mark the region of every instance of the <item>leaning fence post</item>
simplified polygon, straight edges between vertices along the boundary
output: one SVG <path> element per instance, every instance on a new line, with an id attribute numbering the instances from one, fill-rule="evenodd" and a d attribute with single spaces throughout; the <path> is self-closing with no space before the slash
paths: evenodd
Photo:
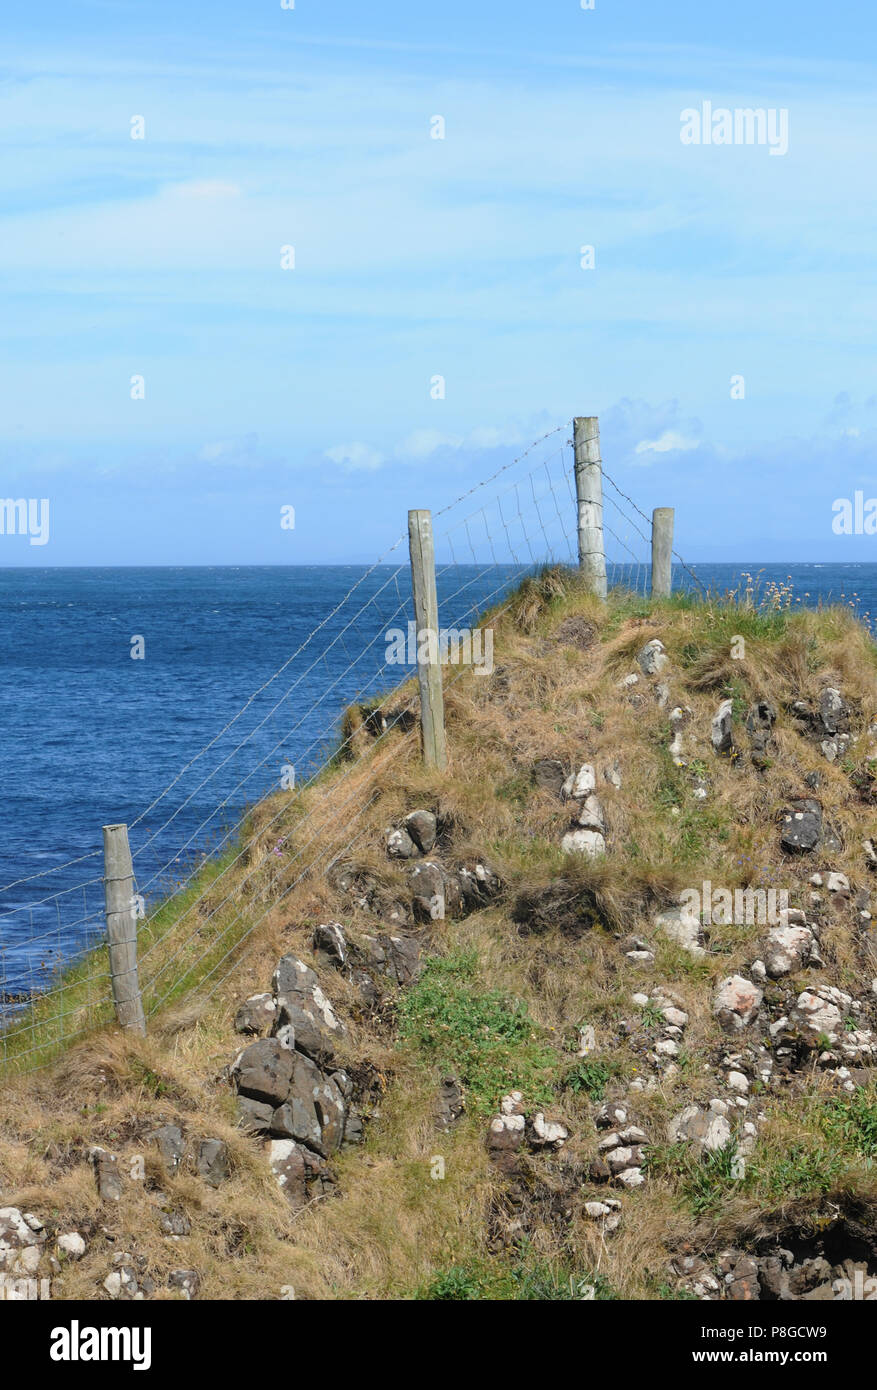
<path id="1" fill-rule="evenodd" d="M 602 473 L 598 417 L 575 417 L 574 424 L 575 475 L 578 509 L 578 541 L 579 565 L 586 577 L 590 588 L 601 600 L 607 597 L 607 584 L 603 524 Z"/>
<path id="2" fill-rule="evenodd" d="M 426 766 L 444 770 L 447 763 L 440 656 L 434 545 L 430 510 L 410 510 L 408 514 L 409 543 L 417 644 L 417 667 L 420 692 L 423 759 Z"/>
<path id="3" fill-rule="evenodd" d="M 652 597 L 665 598 L 670 596 L 672 584 L 672 556 L 674 525 L 674 508 L 660 507 L 653 510 L 652 519 L 652 567 L 651 590 Z"/>
<path id="4" fill-rule="evenodd" d="M 137 957 L 137 916 L 135 904 L 133 867 L 126 824 L 103 826 L 105 905 L 112 990 L 118 1022 L 123 1029 L 145 1034 L 145 1020 L 138 978 Z"/>

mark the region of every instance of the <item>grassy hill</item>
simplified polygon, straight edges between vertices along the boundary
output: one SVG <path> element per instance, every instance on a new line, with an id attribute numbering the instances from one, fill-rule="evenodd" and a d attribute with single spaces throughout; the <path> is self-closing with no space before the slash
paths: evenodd
<path id="1" fill-rule="evenodd" d="M 150 1018 L 145 1040 L 105 1027 L 71 1049 L 37 1005 L 30 1040 L 45 1049 L 40 1071 L 6 1078 L 0 1090 L 0 1205 L 37 1216 L 33 1270 L 52 1279 L 54 1298 L 179 1297 L 185 1284 L 201 1298 L 666 1298 L 826 1297 L 836 1279 L 876 1273 L 877 935 L 870 918 L 877 838 L 877 660 L 869 635 L 848 609 L 805 610 L 788 590 L 653 602 L 618 593 L 600 605 L 567 570 L 546 570 L 485 621 L 494 628 L 494 671 L 446 670 L 447 773 L 421 766 L 414 681 L 382 707 L 347 711 L 343 750 L 313 787 L 272 797 L 255 808 L 241 844 L 161 912 L 139 943 Z M 291 1140 L 272 1088 L 294 1035 L 295 1087 L 324 1085 L 315 1140 Z M 316 973 L 286 987 L 271 974 L 289 956 Z M 70 1017 L 88 1009 L 86 967 L 70 983 Z M 59 1234 L 81 1234 L 85 1253 L 56 1249 Z M 22 1231 L 5 1266 L 21 1274 Z M 333 1105 L 345 1143 L 327 1139 Z"/>

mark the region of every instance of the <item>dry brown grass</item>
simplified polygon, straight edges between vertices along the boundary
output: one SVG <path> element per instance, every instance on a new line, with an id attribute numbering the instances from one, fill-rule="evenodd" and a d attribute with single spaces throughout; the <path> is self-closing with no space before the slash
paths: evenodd
<path id="1" fill-rule="evenodd" d="M 600 605 L 555 572 L 527 585 L 496 621 L 494 676 L 465 675 L 448 683 L 446 708 L 451 765 L 441 776 L 422 768 L 415 734 L 394 731 L 375 743 L 355 710 L 346 723 L 354 756 L 333 766 L 311 789 L 260 804 L 252 816 L 253 845 L 236 870 L 235 908 L 259 923 L 230 977 L 211 998 L 183 997 L 153 1019 L 145 1041 L 106 1031 L 81 1044 L 50 1069 L 9 1081 L 0 1092 L 0 1188 L 3 1202 L 35 1211 L 56 1230 L 79 1229 L 89 1241 L 88 1255 L 57 1278 L 57 1298 L 97 1297 L 115 1251 L 143 1254 L 162 1294 L 171 1268 L 198 1268 L 205 1298 L 278 1298 L 286 1285 L 310 1299 L 410 1296 L 440 1270 L 484 1257 L 488 1209 L 504 1188 L 486 1161 L 482 1121 L 470 1114 L 452 1135 L 437 1135 L 431 1125 L 436 1073 L 394 1039 L 391 1011 L 369 1020 L 352 986 L 339 977 L 325 981 L 333 1002 L 350 1023 L 342 1059 L 354 1068 L 368 1062 L 384 1080 L 385 1093 L 363 1150 L 346 1152 L 338 1162 L 339 1192 L 294 1217 L 268 1174 L 259 1146 L 236 1129 L 233 1100 L 223 1073 L 237 1048 L 232 1019 L 239 999 L 267 987 L 278 955 L 292 950 L 308 960 L 313 925 L 339 919 L 353 937 L 381 923 L 334 888 L 326 864 L 352 861 L 371 874 L 387 901 L 406 899 L 404 870 L 383 852 L 383 830 L 417 805 L 433 808 L 442 824 L 442 856 L 450 864 L 476 852 L 491 860 L 506 884 L 501 901 L 463 921 L 435 924 L 434 950 L 475 950 L 481 978 L 507 997 L 525 1001 L 536 1026 L 556 1051 L 559 1076 L 580 1023 L 595 1025 L 599 1055 L 617 1056 L 620 1086 L 641 1066 L 635 1049 L 619 1052 L 618 1024 L 634 1014 L 629 995 L 660 980 L 677 990 L 690 1017 L 684 1045 L 691 1060 L 655 1092 L 636 1099 L 637 1118 L 659 1137 L 675 1108 L 711 1092 L 701 1061 L 723 1045 L 708 1008 L 712 983 L 752 959 L 758 928 L 713 928 L 714 955 L 697 962 L 654 933 L 653 916 L 684 886 L 757 883 L 766 869 L 804 905 L 813 869 L 826 867 L 824 854 L 797 861 L 780 854 L 776 820 L 787 797 L 808 794 L 803 777 L 818 770 L 825 815 L 843 839 L 830 864 L 862 882 L 861 838 L 877 829 L 877 813 L 858 800 L 844 765 L 829 765 L 786 713 L 793 699 L 817 700 L 825 684 L 839 684 L 856 708 L 852 761 L 869 755 L 867 727 L 877 706 L 872 646 L 847 614 L 796 612 L 779 631 L 762 631 L 752 612 L 636 603 Z M 604 1274 L 624 1296 L 651 1297 L 673 1241 L 692 1222 L 671 1182 L 655 1179 L 644 1190 L 625 1195 L 624 1229 L 608 1242 L 581 1216 L 580 1201 L 600 1193 L 583 1188 L 564 1236 L 547 1223 L 533 1238 L 539 1256 Z M 608 823 L 608 855 L 597 865 L 566 860 L 558 848 L 570 810 L 531 781 L 534 762 L 558 758 L 567 771 L 592 761 L 598 772 L 618 760 L 624 787 L 597 782 Z M 718 701 L 726 693 L 773 702 L 781 713 L 768 772 L 713 756 L 708 732 Z M 94 1142 L 118 1152 L 123 1171 L 137 1153 L 147 1157 L 146 1182 L 128 1179 L 118 1208 L 100 1203 L 85 1155 Z M 852 913 L 838 907 L 822 939 L 828 978 L 861 984 Z M 659 707 L 651 680 L 619 689 L 641 645 L 659 635 L 671 656 L 669 704 Z M 233 1158 L 233 1176 L 215 1192 L 195 1177 L 190 1145 L 204 1136 L 225 1138 Z M 668 709 L 677 703 L 691 707 L 685 751 L 710 785 L 706 802 L 694 801 L 692 770 L 674 770 L 668 756 Z M 177 1177 L 165 1176 L 145 1136 L 170 1120 L 182 1125 L 191 1153 Z M 589 1100 L 561 1091 L 557 1100 L 573 1131 L 570 1155 L 596 1150 Z M 632 933 L 648 936 L 658 956 L 650 973 L 625 960 L 617 939 Z M 162 1206 L 187 1212 L 192 1234 L 171 1242 L 159 1231 Z M 728 638 L 746 623 L 746 660 L 731 659 Z M 429 1176 L 435 1154 L 447 1160 L 444 1181 Z M 204 916 L 228 893 L 227 881 L 212 890 Z"/>

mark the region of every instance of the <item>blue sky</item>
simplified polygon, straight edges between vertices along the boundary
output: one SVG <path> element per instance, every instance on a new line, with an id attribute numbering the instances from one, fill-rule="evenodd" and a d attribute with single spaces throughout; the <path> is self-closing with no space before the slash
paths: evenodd
<path id="1" fill-rule="evenodd" d="M 874 249 L 877 239 L 875 16 L 860 4 L 749 0 L 728 6 L 660 0 L 557 0 L 434 4 L 297 0 L 293 11 L 274 3 L 103 3 L 27 6 L 5 17 L 0 77 L 2 148 L 0 387 L 3 495 L 51 498 L 51 542 L 0 537 L 0 564 L 297 563 L 371 560 L 404 529 L 407 507 L 440 507 L 572 414 L 599 414 L 606 466 L 644 508 L 675 503 L 679 550 L 696 559 L 877 559 L 877 538 L 832 535 L 832 500 L 877 492 Z M 712 106 L 783 108 L 789 111 L 789 153 L 775 158 L 765 146 L 683 146 L 682 110 Z M 279 528 L 281 505 L 295 506 L 295 531 Z M 581 269 L 580 246 L 594 245 L 595 269 Z M 295 269 L 281 269 L 281 247 L 295 246 Z M 731 399 L 731 376 L 744 376 L 745 399 Z M 433 116 L 444 116 L 445 139 L 429 138 Z M 144 377 L 145 398 L 131 400 L 131 377 Z M 446 380 L 445 399 L 429 396 L 434 375 Z M 143 117 L 145 139 L 130 139 L 134 117 Z"/>

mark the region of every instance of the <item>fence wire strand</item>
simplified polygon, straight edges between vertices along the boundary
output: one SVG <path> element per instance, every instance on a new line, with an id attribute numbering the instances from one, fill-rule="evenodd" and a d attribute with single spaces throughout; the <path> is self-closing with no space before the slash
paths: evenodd
<path id="1" fill-rule="evenodd" d="M 391 654 L 391 634 L 408 652 L 415 623 L 408 563 L 393 559 L 406 537 L 400 536 L 377 561 L 365 568 L 294 649 L 130 822 L 139 944 L 139 976 L 148 1018 L 184 992 L 215 993 L 244 959 L 260 923 L 325 859 L 342 860 L 366 833 L 360 828 L 339 848 L 320 844 L 327 803 L 314 791 L 330 760 L 339 769 L 331 784 L 332 813 L 348 808 L 352 828 L 374 802 L 374 792 L 355 807 L 364 771 L 370 781 L 411 743 L 393 733 L 410 726 L 418 697 L 402 698 L 413 668 Z M 59 1049 L 112 1019 L 112 982 L 107 963 L 103 876 L 77 877 L 74 871 L 100 857 L 97 849 L 13 880 L 0 889 L 0 1073 L 49 1065 Z M 471 631 L 526 578 L 547 565 L 574 566 L 579 563 L 579 528 L 571 421 L 546 431 L 523 451 L 433 514 L 441 631 Z M 608 584 L 646 594 L 650 580 L 651 520 L 603 468 L 603 527 Z M 276 834 L 277 865 L 267 873 L 259 852 Z M 345 729 L 339 717 L 344 707 L 360 713 Z M 702 592 L 699 579 L 675 550 L 672 554 Z M 312 803 L 301 817 L 293 812 L 306 793 Z M 363 735 L 370 719 L 384 720 L 381 730 Z M 263 798 L 286 788 L 275 809 Z M 443 677 L 446 690 L 465 672 Z M 30 884 L 40 885 L 31 901 L 24 898 Z M 294 836 L 294 852 L 283 847 Z M 292 769 L 292 786 L 282 780 Z"/>

